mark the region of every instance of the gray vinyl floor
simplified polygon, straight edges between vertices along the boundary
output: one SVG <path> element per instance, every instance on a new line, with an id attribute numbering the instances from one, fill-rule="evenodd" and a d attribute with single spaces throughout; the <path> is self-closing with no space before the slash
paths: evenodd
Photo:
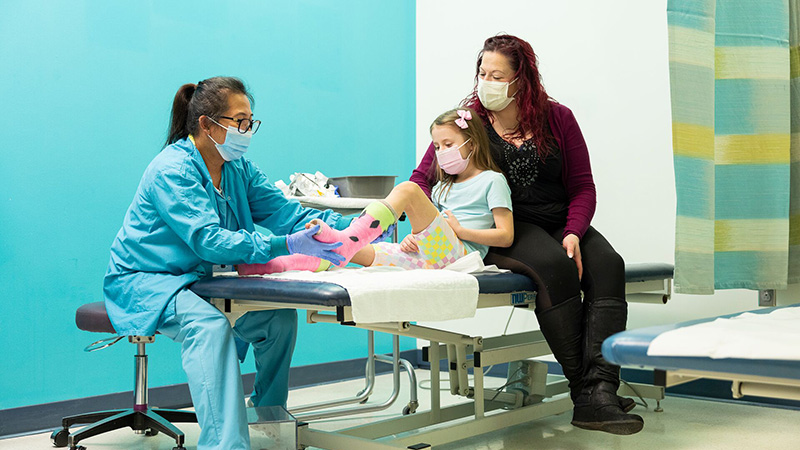
<path id="1" fill-rule="evenodd" d="M 674 397 L 669 397 L 662 402 L 663 412 L 654 412 L 652 403 L 648 409 L 638 405 L 634 412 L 644 417 L 645 429 L 634 436 L 617 436 L 577 429 L 570 425 L 571 413 L 557 415 L 434 448 L 437 450 L 489 450 L 556 449 L 567 450 L 606 449 L 625 450 L 630 449 L 661 450 L 684 449 L 800 449 L 800 411 L 754 406 L 729 402 L 716 402 Z M 133 434 L 129 428 L 90 438 L 80 443 L 90 450 L 171 450 L 175 442 L 160 434 L 154 437 Z M 290 393 L 289 406 L 312 403 L 356 394 L 365 385 L 363 380 L 347 381 L 295 390 Z M 404 376 L 400 397 L 394 405 L 382 412 L 342 419 L 331 419 L 314 422 L 313 427 L 324 430 L 334 430 L 374 420 L 397 417 L 408 401 L 408 380 Z M 0 440 L 0 450 L 39 450 L 52 449 L 48 432 Z M 380 375 L 369 403 L 382 403 L 391 390 L 391 375 Z M 423 389 L 419 389 L 420 412 L 428 408 L 428 371 L 418 370 L 417 376 Z M 186 433 L 187 449 L 196 449 L 198 425 L 180 424 L 180 428 Z M 442 396 L 443 406 L 464 401 L 443 391 Z M 488 378 L 486 386 L 499 386 L 504 380 Z"/>

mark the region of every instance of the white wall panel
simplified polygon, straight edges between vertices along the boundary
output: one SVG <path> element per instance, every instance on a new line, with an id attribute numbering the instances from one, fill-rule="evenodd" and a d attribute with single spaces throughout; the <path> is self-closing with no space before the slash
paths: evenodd
<path id="1" fill-rule="evenodd" d="M 516 35 L 530 42 L 540 59 L 540 69 L 546 89 L 553 98 L 572 109 L 581 127 L 589 149 L 598 196 L 598 206 L 592 225 L 602 232 L 627 262 L 673 262 L 675 201 L 671 138 L 666 1 L 611 0 L 600 2 L 590 0 L 548 1 L 499 0 L 492 2 L 469 0 L 417 1 L 416 55 L 417 67 L 417 160 L 421 159 L 430 141 L 427 131 L 431 121 L 440 113 L 461 101 L 472 89 L 477 55 L 487 37 L 503 32 Z M 674 296 L 669 305 L 631 305 L 629 328 L 757 308 L 757 294 L 751 291 L 723 291 L 714 296 Z M 481 320 L 457 321 L 449 326 L 460 331 L 488 335 L 503 332 L 508 311 L 481 312 Z M 534 315 L 521 311 L 514 314 L 511 329 L 536 328 Z"/>

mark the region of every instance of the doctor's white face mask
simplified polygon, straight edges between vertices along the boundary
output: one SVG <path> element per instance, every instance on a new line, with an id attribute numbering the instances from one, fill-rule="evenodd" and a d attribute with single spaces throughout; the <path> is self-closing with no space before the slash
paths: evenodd
<path id="1" fill-rule="evenodd" d="M 209 137 L 215 145 L 222 158 L 226 161 L 234 161 L 239 159 L 247 152 L 253 133 L 252 128 L 245 133 L 240 133 L 237 126 L 230 126 L 226 127 L 210 118 L 216 124 L 227 130 L 225 140 L 223 144 L 216 143 L 209 133 Z"/>
<path id="2" fill-rule="evenodd" d="M 513 97 L 508 97 L 508 87 L 518 79 L 515 79 L 510 82 L 490 81 L 479 78 L 478 81 L 477 95 L 482 105 L 487 109 L 491 111 L 500 111 L 506 108 L 514 99 Z"/>

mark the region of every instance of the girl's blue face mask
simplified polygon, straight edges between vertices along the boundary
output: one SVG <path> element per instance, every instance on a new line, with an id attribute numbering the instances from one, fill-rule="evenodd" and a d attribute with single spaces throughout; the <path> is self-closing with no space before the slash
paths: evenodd
<path id="1" fill-rule="evenodd" d="M 209 137 L 215 145 L 222 158 L 226 161 L 234 161 L 239 159 L 247 152 L 253 133 L 252 128 L 245 133 L 240 133 L 237 126 L 231 126 L 225 127 L 211 118 L 214 123 L 227 130 L 227 132 L 224 143 L 220 144 L 215 141 L 209 134 Z"/>

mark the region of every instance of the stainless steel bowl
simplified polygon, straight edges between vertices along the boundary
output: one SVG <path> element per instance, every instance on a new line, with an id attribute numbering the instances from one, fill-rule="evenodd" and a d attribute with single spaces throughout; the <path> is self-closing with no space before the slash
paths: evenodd
<path id="1" fill-rule="evenodd" d="M 348 176 L 344 177 L 334 177 L 328 179 L 328 184 L 337 186 L 340 197 L 372 198 L 384 198 L 389 194 L 395 185 L 396 176 Z"/>

